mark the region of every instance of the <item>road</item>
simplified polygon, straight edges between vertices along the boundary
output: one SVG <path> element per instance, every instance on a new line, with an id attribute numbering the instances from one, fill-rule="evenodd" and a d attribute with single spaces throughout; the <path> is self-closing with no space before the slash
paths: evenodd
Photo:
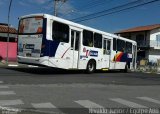
<path id="1" fill-rule="evenodd" d="M 117 71 L 103 72 L 98 71 L 93 74 L 86 74 L 82 71 L 70 71 L 60 70 L 48 68 L 0 68 L 0 103 L 1 109 L 5 108 L 18 110 L 17 113 L 34 114 L 49 114 L 89 114 L 90 108 L 124 108 L 160 108 L 160 75 L 156 74 L 138 73 L 131 72 L 129 73 L 122 73 Z M 152 114 L 159 114 L 159 110 L 154 109 L 158 112 Z"/>

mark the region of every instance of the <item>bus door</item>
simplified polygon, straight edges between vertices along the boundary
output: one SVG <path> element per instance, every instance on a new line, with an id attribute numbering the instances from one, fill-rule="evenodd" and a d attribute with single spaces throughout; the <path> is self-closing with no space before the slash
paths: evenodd
<path id="1" fill-rule="evenodd" d="M 110 66 L 110 61 L 111 47 L 111 40 L 109 39 L 105 39 L 104 37 L 103 42 L 103 55 L 102 68 L 109 68 Z"/>
<path id="2" fill-rule="evenodd" d="M 71 54 L 72 58 L 71 56 L 71 62 L 72 68 L 78 68 L 79 54 L 79 49 L 80 45 L 79 47 L 80 41 L 80 34 L 81 32 L 75 30 L 71 30 Z"/>

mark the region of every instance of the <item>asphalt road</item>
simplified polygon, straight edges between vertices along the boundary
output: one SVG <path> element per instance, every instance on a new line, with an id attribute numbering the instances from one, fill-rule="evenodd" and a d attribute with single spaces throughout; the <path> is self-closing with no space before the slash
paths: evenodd
<path id="1" fill-rule="evenodd" d="M 118 108 L 118 111 L 121 111 L 113 114 L 125 114 L 121 109 L 121 108 L 125 109 L 132 108 L 140 109 L 138 108 L 156 108 L 151 114 L 160 114 L 159 109 L 156 109 L 160 107 L 160 75 L 156 74 L 138 73 L 132 73 L 134 72 L 126 73 L 122 73 L 117 71 L 103 72 L 98 71 L 93 74 L 86 74 L 82 71 L 72 71 L 60 70 L 48 68 L 0 68 L 0 109 L 3 109 L 9 106 L 8 110 L 15 109 L 13 110 L 19 109 L 17 113 L 36 114 L 42 113 L 63 114 L 87 114 L 91 113 L 91 108 L 107 108 L 108 114 L 112 114 L 114 113 L 109 112 L 109 108 Z M 116 109 L 111 111 L 117 111 Z M 139 114 L 137 113 L 131 113 L 134 114 Z M 149 114 L 148 112 L 144 114 Z M 129 114 L 129 112 L 125 113 Z"/>

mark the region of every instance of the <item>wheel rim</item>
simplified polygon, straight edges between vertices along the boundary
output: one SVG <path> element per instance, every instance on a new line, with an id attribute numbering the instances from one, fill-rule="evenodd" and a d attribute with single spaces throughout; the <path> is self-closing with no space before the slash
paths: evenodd
<path id="1" fill-rule="evenodd" d="M 93 71 L 94 69 L 94 64 L 92 63 L 90 63 L 88 67 L 89 71 Z"/>

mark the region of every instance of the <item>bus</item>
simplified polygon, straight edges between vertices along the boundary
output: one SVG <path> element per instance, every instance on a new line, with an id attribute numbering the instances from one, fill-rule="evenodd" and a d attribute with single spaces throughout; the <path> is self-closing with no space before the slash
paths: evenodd
<path id="1" fill-rule="evenodd" d="M 28 64 L 33 65 L 50 67 L 64 69 L 77 69 L 85 70 L 89 73 L 93 73 L 96 70 L 119 70 L 127 72 L 128 70 L 132 70 L 136 69 L 137 45 L 136 41 L 131 40 L 109 33 L 105 32 L 73 22 L 57 17 L 47 14 L 31 14 L 20 17 L 18 31 L 18 62 L 24 64 Z"/>

